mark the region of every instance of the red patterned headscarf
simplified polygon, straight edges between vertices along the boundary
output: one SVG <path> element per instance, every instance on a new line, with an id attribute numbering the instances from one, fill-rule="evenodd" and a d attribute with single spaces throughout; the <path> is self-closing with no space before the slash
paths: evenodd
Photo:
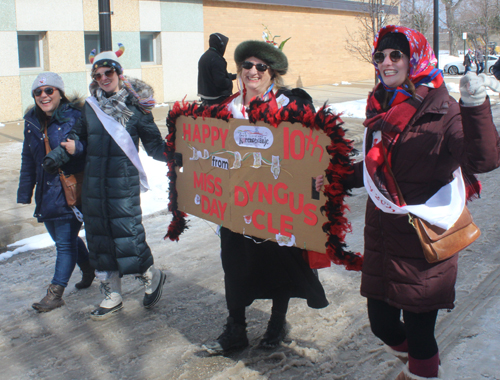
<path id="1" fill-rule="evenodd" d="M 396 185 L 384 162 L 386 156 L 390 165 L 392 154 L 392 148 L 408 124 L 431 87 L 440 87 L 444 82 L 442 71 L 436 68 L 437 62 L 433 51 L 426 39 L 421 33 L 405 27 L 390 25 L 381 29 L 375 39 L 372 55 L 377 51 L 378 44 L 389 33 L 399 33 L 404 35 L 408 40 L 410 52 L 408 77 L 416 89 L 416 95 L 412 96 L 408 91 L 408 87 L 404 83 L 396 88 L 390 88 L 384 84 L 377 66 L 374 61 L 377 75 L 381 82 L 369 96 L 367 103 L 365 126 L 372 132 L 381 131 L 381 138 L 370 147 L 365 158 L 365 162 L 368 172 L 378 189 L 388 198 L 398 205 L 401 205 L 398 197 Z M 394 94 L 388 104 L 390 108 L 385 111 L 375 94 L 382 92 L 382 85 L 386 92 Z"/>
<path id="2" fill-rule="evenodd" d="M 425 83 L 427 86 L 436 88 L 441 86 L 444 81 L 442 70 L 437 68 L 437 60 L 433 51 L 430 45 L 424 36 L 418 31 L 405 27 L 393 25 L 388 25 L 380 30 L 375 38 L 372 56 L 377 50 L 378 43 L 382 40 L 385 35 L 389 33 L 402 33 L 408 40 L 410 49 L 409 66 L 409 78 L 416 88 Z M 376 70 L 376 74 L 387 91 L 394 92 L 394 96 L 388 104 L 392 106 L 400 103 L 411 96 L 403 86 L 394 89 L 388 87 L 384 84 L 376 63 L 373 61 Z"/>

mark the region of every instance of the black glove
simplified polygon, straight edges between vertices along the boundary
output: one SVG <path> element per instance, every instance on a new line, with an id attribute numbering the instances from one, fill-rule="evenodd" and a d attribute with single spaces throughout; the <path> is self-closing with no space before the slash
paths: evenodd
<path id="1" fill-rule="evenodd" d="M 176 166 L 181 167 L 183 167 L 183 158 L 181 153 L 175 152 L 174 154 L 174 158 Z"/>
<path id="2" fill-rule="evenodd" d="M 45 157 L 42 163 L 42 167 L 47 173 L 51 174 L 55 174 L 57 173 L 59 168 L 56 163 L 55 160 L 49 157 Z"/>

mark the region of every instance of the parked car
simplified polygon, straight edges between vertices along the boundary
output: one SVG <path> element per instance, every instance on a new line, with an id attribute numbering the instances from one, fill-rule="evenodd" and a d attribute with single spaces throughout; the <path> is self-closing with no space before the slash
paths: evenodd
<path id="1" fill-rule="evenodd" d="M 463 64 L 463 60 L 457 61 L 459 60 L 455 61 L 452 61 L 445 65 L 443 70 L 444 72 L 452 75 L 463 74 L 465 71 L 465 67 Z M 489 73 L 492 74 L 492 67 L 499 57 L 493 55 L 489 55 L 488 58 L 487 65 Z M 471 66 L 471 69 L 474 73 L 476 70 L 476 66 L 474 62 L 473 62 Z"/>

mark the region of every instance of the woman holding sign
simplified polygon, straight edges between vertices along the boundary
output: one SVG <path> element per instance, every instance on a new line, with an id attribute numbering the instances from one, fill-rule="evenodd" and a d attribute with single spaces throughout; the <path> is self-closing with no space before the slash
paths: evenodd
<path id="1" fill-rule="evenodd" d="M 354 165 L 354 174 L 350 179 L 349 187 L 366 187 L 370 196 L 367 202 L 364 233 L 365 245 L 361 287 L 361 294 L 368 299 L 368 315 L 373 333 L 385 343 L 387 350 L 407 364 L 396 379 L 439 378 L 439 354 L 434 332 L 438 309 L 452 309 L 454 305 L 458 255 L 432 264 L 425 259 L 421 243 L 414 228 L 408 221 L 408 211 L 432 224 L 448 230 L 462 213 L 465 201 L 479 195 L 480 185 L 471 173 L 483 173 L 499 167 L 499 137 L 493 122 L 486 87 L 499 91 L 500 83 L 486 76 L 470 73 L 462 78 L 460 83 L 461 99 L 459 105 L 448 93 L 441 70 L 436 68 L 437 62 L 431 47 L 421 33 L 404 27 L 388 26 L 381 29 L 374 42 L 373 61 L 380 81 L 368 98 L 365 124 L 366 132 L 364 143 L 365 160 Z M 435 205 L 445 210 L 440 220 Z"/>
<path id="2" fill-rule="evenodd" d="M 286 315 L 290 298 L 297 297 L 306 299 L 309 306 L 313 308 L 325 308 L 328 304 L 323 288 L 316 274 L 304 259 L 304 251 L 298 248 L 281 246 L 274 242 L 254 238 L 233 232 L 226 228 L 221 228 L 221 256 L 225 277 L 226 298 L 229 315 L 223 332 L 216 341 L 205 345 L 206 349 L 212 353 L 223 353 L 231 350 L 244 348 L 249 345 L 246 331 L 245 310 L 255 299 L 272 299 L 273 303 L 271 315 L 267 329 L 259 345 L 262 348 L 273 348 L 279 346 L 286 335 Z M 226 100 L 225 105 L 231 111 L 234 118 L 247 118 L 247 108 L 253 100 L 263 100 L 269 103 L 269 110 L 295 105 L 299 107 L 309 107 L 314 110 L 311 97 L 304 91 L 298 88 L 290 90 L 283 86 L 282 75 L 286 74 L 288 67 L 287 58 L 281 50 L 268 43 L 260 41 L 245 41 L 236 48 L 235 55 L 240 91 Z"/>
<path id="3" fill-rule="evenodd" d="M 154 259 L 146 240 L 140 203 L 140 192 L 148 189 L 147 178 L 138 155 L 139 139 L 148 154 L 158 161 L 166 161 L 164 154 L 165 144 L 151 112 L 155 104 L 152 88 L 142 81 L 124 76 L 119 58 L 125 49 L 120 45 L 118 52 L 105 51 L 95 56 L 95 49 L 89 57 L 92 64 L 90 97 L 86 99 L 82 117 L 75 127 L 69 140 L 60 144 L 65 148 L 54 149 L 44 160 L 44 168 L 50 172 L 72 157 L 77 158 L 86 155 L 85 174 L 82 192 L 83 212 L 91 265 L 96 269 L 96 276 L 101 282 L 101 290 L 105 296 L 99 307 L 91 312 L 92 320 L 105 320 L 123 308 L 121 289 L 121 276 L 134 273 L 146 288 L 143 303 L 144 308 L 151 308 L 159 301 L 166 276 L 162 271 L 154 267 Z"/>

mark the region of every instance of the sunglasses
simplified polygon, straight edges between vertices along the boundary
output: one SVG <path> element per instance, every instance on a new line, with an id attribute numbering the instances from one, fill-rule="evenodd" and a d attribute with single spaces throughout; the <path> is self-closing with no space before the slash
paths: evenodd
<path id="1" fill-rule="evenodd" d="M 93 78 L 94 81 L 99 81 L 102 79 L 103 75 L 107 77 L 107 78 L 111 78 L 113 74 L 116 71 L 113 69 L 112 69 L 105 71 L 103 74 L 99 73 L 94 74 L 92 78 Z"/>
<path id="2" fill-rule="evenodd" d="M 395 63 L 402 59 L 403 55 L 402 51 L 394 50 L 388 54 L 391 61 Z M 382 52 L 377 52 L 373 55 L 373 59 L 375 63 L 380 64 L 385 60 L 386 55 Z"/>
<path id="3" fill-rule="evenodd" d="M 241 66 L 245 69 L 248 70 L 252 69 L 253 66 L 255 66 L 258 72 L 265 72 L 269 67 L 270 66 L 260 63 L 255 63 L 248 61 L 244 61 Z"/>
<path id="4" fill-rule="evenodd" d="M 55 89 L 56 88 L 49 87 L 43 88 L 45 89 L 38 88 L 33 91 L 33 93 L 36 97 L 41 96 L 44 91 L 46 95 L 51 95 L 54 93 Z"/>

